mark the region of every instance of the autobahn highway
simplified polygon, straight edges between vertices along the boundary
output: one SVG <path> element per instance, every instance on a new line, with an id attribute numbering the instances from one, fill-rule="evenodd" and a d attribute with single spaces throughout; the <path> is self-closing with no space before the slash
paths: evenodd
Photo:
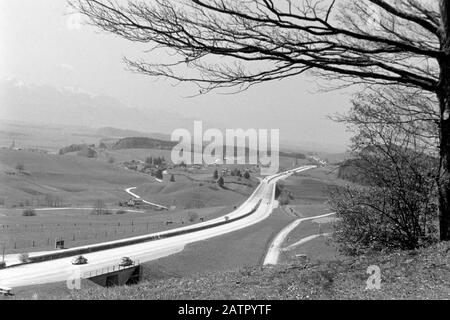
<path id="1" fill-rule="evenodd" d="M 264 178 L 251 196 L 239 207 L 234 211 L 223 217 L 210 220 L 206 222 L 190 226 L 157 233 L 153 235 L 158 236 L 156 240 L 127 245 L 128 241 L 133 240 L 146 239 L 145 236 L 119 240 L 106 243 L 83 247 L 70 249 L 75 252 L 80 248 L 95 247 L 100 248 L 105 245 L 112 244 L 120 246 L 114 248 L 83 254 L 88 260 L 89 264 L 78 266 L 72 265 L 71 261 L 77 253 L 70 257 L 16 266 L 0 270 L 0 287 L 14 288 L 32 285 L 61 282 L 77 277 L 86 278 L 90 272 L 94 272 L 100 269 L 118 265 L 121 258 L 125 256 L 141 263 L 152 261 L 181 252 L 186 245 L 223 235 L 254 225 L 268 218 L 274 209 L 275 199 L 275 187 L 277 182 L 288 177 L 296 172 L 301 172 L 315 168 L 315 166 L 306 166 Z M 170 236 L 171 233 L 184 231 L 179 235 Z M 199 227 L 205 227 L 198 231 Z"/>

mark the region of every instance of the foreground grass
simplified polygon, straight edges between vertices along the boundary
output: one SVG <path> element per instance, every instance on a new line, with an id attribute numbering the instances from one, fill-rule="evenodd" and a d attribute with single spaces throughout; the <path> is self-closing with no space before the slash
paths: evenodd
<path id="1" fill-rule="evenodd" d="M 373 255 L 325 262 L 311 261 L 268 268 L 257 267 L 225 272 L 218 272 L 205 275 L 144 282 L 137 286 L 108 289 L 97 288 L 72 293 L 68 296 L 53 298 L 74 299 L 201 299 L 281 299 L 291 300 L 302 299 L 450 299 L 450 243 L 443 243 L 432 247 L 415 251 Z M 365 290 L 368 277 L 367 268 L 372 265 L 380 266 L 382 276 L 381 289 L 373 291 Z"/>

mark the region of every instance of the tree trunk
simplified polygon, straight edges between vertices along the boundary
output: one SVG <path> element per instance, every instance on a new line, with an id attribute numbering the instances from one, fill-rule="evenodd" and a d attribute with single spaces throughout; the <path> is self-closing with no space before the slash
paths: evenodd
<path id="1" fill-rule="evenodd" d="M 440 102 L 441 117 L 440 134 L 440 147 L 441 169 L 439 183 L 439 201 L 440 223 L 440 237 L 442 241 L 450 241 L 450 118 L 449 120 L 450 112 L 450 81 L 447 81 L 447 85 L 438 93 Z M 450 61 L 447 68 L 447 76 L 450 80 Z M 446 92 L 442 91 L 446 89 Z"/>
<path id="2" fill-rule="evenodd" d="M 446 55 L 439 59 L 441 73 L 438 91 L 438 95 L 440 106 L 440 152 L 441 168 L 439 184 L 439 207 L 440 237 L 441 241 L 450 241 L 450 3 L 446 0 L 441 0 L 440 3 L 441 8 L 442 26 L 441 46 Z"/>

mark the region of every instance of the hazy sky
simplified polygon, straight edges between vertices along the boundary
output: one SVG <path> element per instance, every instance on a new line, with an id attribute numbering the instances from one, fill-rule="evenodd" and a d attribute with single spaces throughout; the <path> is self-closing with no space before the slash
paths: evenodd
<path id="1" fill-rule="evenodd" d="M 145 57 L 146 46 L 133 44 L 109 34 L 78 24 L 76 16 L 69 15 L 66 0 L 0 0 L 0 78 L 12 77 L 36 84 L 46 84 L 59 87 L 67 86 L 80 88 L 95 94 L 105 94 L 118 99 L 128 106 L 136 108 L 162 109 L 218 126 L 234 128 L 280 128 L 282 140 L 301 143 L 314 142 L 323 145 L 334 145 L 333 151 L 344 150 L 349 137 L 344 127 L 327 119 L 327 115 L 345 111 L 349 106 L 349 95 L 337 92 L 327 93 L 318 93 L 314 79 L 303 76 L 257 86 L 237 95 L 222 95 L 214 92 L 207 95 L 193 98 L 184 98 L 197 92 L 194 86 L 184 84 L 174 87 L 172 82 L 153 79 L 126 71 L 122 60 L 122 56 L 135 57 Z"/>

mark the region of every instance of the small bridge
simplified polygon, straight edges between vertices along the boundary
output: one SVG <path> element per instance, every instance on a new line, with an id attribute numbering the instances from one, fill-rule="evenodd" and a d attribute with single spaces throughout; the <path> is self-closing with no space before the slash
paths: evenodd
<path id="1" fill-rule="evenodd" d="M 133 262 L 133 264 L 129 266 L 113 266 L 83 273 L 83 278 L 88 279 L 97 284 L 104 287 L 111 287 L 116 286 L 131 285 L 136 284 L 141 280 L 142 276 L 142 268 L 139 262 Z"/>

